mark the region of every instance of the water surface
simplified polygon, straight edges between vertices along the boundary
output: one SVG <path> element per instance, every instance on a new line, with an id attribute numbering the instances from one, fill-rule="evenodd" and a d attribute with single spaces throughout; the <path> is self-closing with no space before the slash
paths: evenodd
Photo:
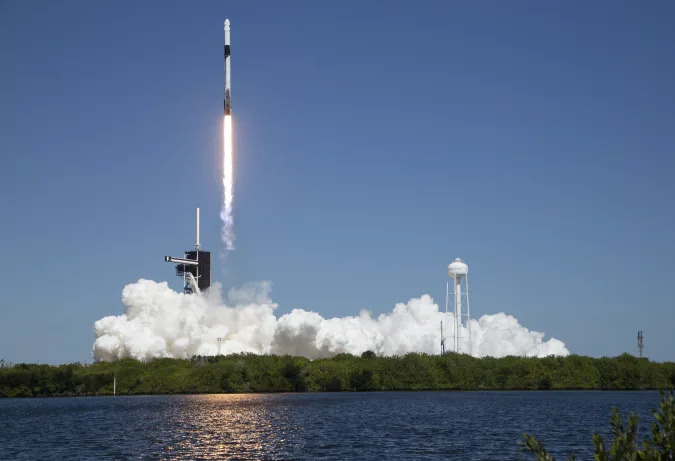
<path id="1" fill-rule="evenodd" d="M 624 415 L 631 411 L 640 415 L 641 431 L 646 434 L 652 421 L 651 410 L 659 405 L 659 393 L 655 392 L 510 391 L 506 392 L 410 392 L 145 396 L 27 399 L 0 399 L 0 459 L 127 459 L 380 459 L 447 459 L 470 460 L 503 459 L 534 459 L 523 450 L 522 432 L 530 432 L 543 439 L 548 449 L 561 460 L 574 451 L 580 459 L 592 459 L 592 432 L 597 429 L 608 435 L 611 407 L 617 407 Z"/>

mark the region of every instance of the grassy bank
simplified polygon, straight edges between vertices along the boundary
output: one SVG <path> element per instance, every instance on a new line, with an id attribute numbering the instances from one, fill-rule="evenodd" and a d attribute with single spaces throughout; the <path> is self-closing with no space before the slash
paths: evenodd
<path id="1" fill-rule="evenodd" d="M 463 355 L 449 354 L 442 356 L 410 354 L 400 357 L 377 357 L 367 352 L 360 357 L 342 354 L 331 358 L 311 361 L 302 357 L 243 354 L 213 357 L 195 357 L 191 359 L 157 359 L 146 363 L 128 359 L 110 363 L 54 365 L 22 364 L 0 369 L 0 397 L 20 397 L 66 395 L 108 395 L 113 393 L 113 376 L 117 377 L 117 394 L 161 394 L 184 393 L 342 391 L 415 390 L 505 390 L 528 389 L 661 389 L 675 386 L 675 362 L 658 363 L 626 354 L 612 358 L 594 358 L 579 356 L 536 358 L 511 357 L 478 359 Z"/>

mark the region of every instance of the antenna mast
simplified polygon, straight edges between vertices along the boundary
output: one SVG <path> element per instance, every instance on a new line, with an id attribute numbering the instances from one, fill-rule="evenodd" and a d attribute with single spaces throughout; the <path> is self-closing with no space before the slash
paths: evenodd
<path id="1" fill-rule="evenodd" d="M 196 246 L 195 244 L 196 250 L 200 250 L 200 209 L 198 206 L 196 209 Z"/>

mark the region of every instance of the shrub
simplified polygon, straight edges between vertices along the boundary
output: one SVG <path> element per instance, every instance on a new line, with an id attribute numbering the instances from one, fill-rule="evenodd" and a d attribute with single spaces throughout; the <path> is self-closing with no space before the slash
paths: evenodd
<path id="1" fill-rule="evenodd" d="M 638 415 L 631 414 L 627 419 L 627 427 L 625 427 L 617 410 L 614 408 L 610 421 L 614 438 L 608 451 L 602 438 L 596 431 L 593 437 L 595 459 L 599 461 L 629 461 L 634 460 L 657 461 L 675 461 L 675 402 L 671 390 L 667 395 L 661 392 L 660 408 L 654 411 L 654 416 L 656 420 L 652 425 L 652 432 L 650 437 L 643 441 L 641 449 L 637 446 Z M 526 448 L 537 455 L 539 461 L 555 461 L 554 457 L 547 452 L 541 441 L 528 434 L 524 434 Z M 574 454 L 567 459 L 574 460 Z"/>

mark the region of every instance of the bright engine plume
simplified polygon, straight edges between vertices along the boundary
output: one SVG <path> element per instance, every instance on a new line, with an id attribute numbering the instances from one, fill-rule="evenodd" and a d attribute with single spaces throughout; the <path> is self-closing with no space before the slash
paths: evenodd
<path id="1" fill-rule="evenodd" d="M 223 240 L 226 245 L 227 250 L 234 250 L 234 224 L 232 212 L 233 204 L 233 165 L 232 142 L 232 124 L 231 115 L 224 116 L 224 162 L 223 175 L 224 201 L 221 213 L 221 218 L 223 222 L 223 227 L 222 236 Z"/>

